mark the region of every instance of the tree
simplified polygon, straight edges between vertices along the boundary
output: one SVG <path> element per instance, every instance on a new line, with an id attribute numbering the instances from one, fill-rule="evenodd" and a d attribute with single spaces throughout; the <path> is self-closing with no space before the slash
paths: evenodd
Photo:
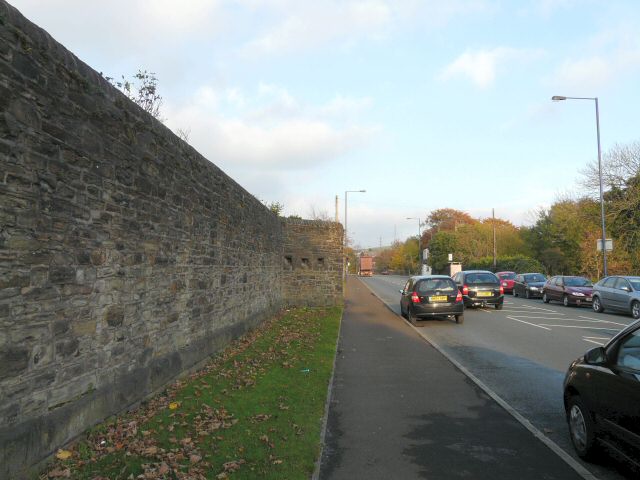
<path id="1" fill-rule="evenodd" d="M 628 180 L 640 174 L 640 140 L 626 145 L 616 144 L 609 150 L 603 154 L 602 161 L 602 173 L 603 183 L 605 190 L 609 190 L 617 188 L 622 189 L 626 188 Z M 595 198 L 599 198 L 599 172 L 597 159 L 588 164 L 586 168 L 581 171 L 582 177 L 581 184 L 586 188 L 589 195 Z"/>

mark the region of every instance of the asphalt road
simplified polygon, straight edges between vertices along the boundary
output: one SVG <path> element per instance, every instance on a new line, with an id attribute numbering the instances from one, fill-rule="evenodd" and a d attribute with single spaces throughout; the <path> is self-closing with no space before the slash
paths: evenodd
<path id="1" fill-rule="evenodd" d="M 543 304 L 542 300 L 516 298 L 506 295 L 503 311 L 491 308 L 465 309 L 465 322 L 462 326 L 446 320 L 428 320 L 421 323 L 420 334 L 456 360 L 548 437 L 576 459 L 570 440 L 565 420 L 562 399 L 562 384 L 565 372 L 572 361 L 596 345 L 602 345 L 620 330 L 633 321 L 629 316 L 605 313 L 597 314 L 587 307 L 565 307 L 558 303 Z M 375 276 L 362 279 L 377 296 L 399 315 L 399 291 L 408 277 L 392 276 Z M 581 463 L 600 479 L 619 480 L 628 475 L 613 458 L 600 465 Z"/>
<path id="2" fill-rule="evenodd" d="M 321 480 L 388 479 L 463 479 L 578 480 L 592 477 L 580 473 L 537 438 L 431 345 L 423 339 L 413 327 L 388 309 L 362 282 L 352 276 L 347 283 L 346 307 L 343 315 L 324 445 L 318 476 Z"/>

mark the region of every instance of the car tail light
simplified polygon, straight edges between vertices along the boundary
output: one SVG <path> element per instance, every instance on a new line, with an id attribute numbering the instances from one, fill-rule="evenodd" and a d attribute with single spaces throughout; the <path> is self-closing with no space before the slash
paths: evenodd
<path id="1" fill-rule="evenodd" d="M 467 285 L 463 285 L 462 290 L 462 294 L 467 295 L 468 295 L 469 291 L 469 287 Z"/>
<path id="2" fill-rule="evenodd" d="M 456 302 L 459 303 L 457 302 L 461 302 L 463 301 L 463 297 L 461 293 L 459 291 L 456 298 Z"/>
<path id="3" fill-rule="evenodd" d="M 411 299 L 413 303 L 420 303 L 420 299 L 417 293 L 417 292 L 414 291 L 412 294 Z"/>
<path id="4" fill-rule="evenodd" d="M 500 286 L 500 294 L 504 294 L 504 287 L 502 286 Z"/>

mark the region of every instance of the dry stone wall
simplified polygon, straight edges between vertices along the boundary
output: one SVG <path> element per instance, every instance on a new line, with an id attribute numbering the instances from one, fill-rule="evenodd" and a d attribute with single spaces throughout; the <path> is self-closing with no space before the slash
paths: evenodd
<path id="1" fill-rule="evenodd" d="M 285 223 L 223 172 L 121 94 L 94 71 L 4 1 L 0 0 L 0 478 L 20 478 L 20 473 L 93 424 L 132 405 L 203 360 L 286 304 L 330 304 L 342 302 L 342 287 L 334 272 L 341 257 L 341 225 L 329 223 Z M 285 248 L 297 257 L 309 241 L 307 258 L 324 257 L 324 269 L 285 270 Z"/>
<path id="2" fill-rule="evenodd" d="M 342 247 L 343 229 L 341 224 L 321 221 L 290 219 L 283 223 L 284 238 L 283 275 L 283 293 L 288 302 L 313 306 L 325 306 L 338 304 L 343 299 L 342 280 Z"/>

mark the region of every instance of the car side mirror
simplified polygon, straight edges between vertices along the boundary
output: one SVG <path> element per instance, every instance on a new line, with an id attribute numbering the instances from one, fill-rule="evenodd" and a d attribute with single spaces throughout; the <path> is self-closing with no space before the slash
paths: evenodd
<path id="1" fill-rule="evenodd" d="M 621 290 L 628 292 L 632 291 L 631 290 L 628 286 L 624 286 L 620 288 L 623 289 Z"/>
<path id="2" fill-rule="evenodd" d="M 606 350 L 602 347 L 595 347 L 585 353 L 584 358 L 585 363 L 592 365 L 601 365 L 607 362 Z"/>
<path id="3" fill-rule="evenodd" d="M 399 293 L 404 294 L 405 293 L 403 289 L 401 289 L 400 288 Z"/>

